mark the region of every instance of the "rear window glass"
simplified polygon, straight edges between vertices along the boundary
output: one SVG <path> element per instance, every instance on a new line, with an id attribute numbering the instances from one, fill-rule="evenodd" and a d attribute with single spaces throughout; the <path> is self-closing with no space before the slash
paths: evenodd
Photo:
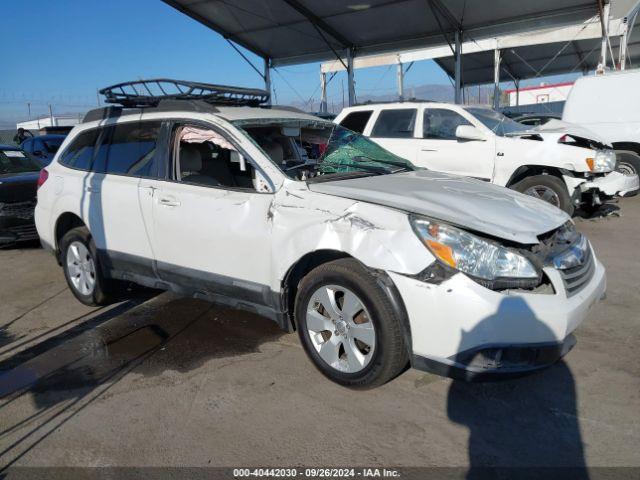
<path id="1" fill-rule="evenodd" d="M 365 111 L 355 111 L 348 114 L 340 123 L 341 126 L 354 132 L 362 134 L 363 133 L 370 118 L 372 114 L 372 110 L 367 110 Z"/>
<path id="2" fill-rule="evenodd" d="M 39 171 L 41 167 L 38 163 L 29 156 L 26 152 L 18 150 L 0 150 L 0 174 L 5 174 L 29 172 Z"/>
<path id="3" fill-rule="evenodd" d="M 103 173 L 147 177 L 157 177 L 157 168 L 154 161 L 157 141 L 161 125 L 160 121 L 155 122 L 131 122 L 118 124 L 110 129 L 107 142 L 108 146 L 102 144 L 96 157 L 96 171 Z"/>
<path id="4" fill-rule="evenodd" d="M 417 109 L 388 109 L 381 111 L 377 119 L 374 127 L 371 133 L 371 137 L 392 138 L 412 138 L 414 135 L 414 131 Z"/>
<path id="5" fill-rule="evenodd" d="M 91 170 L 93 166 L 93 161 L 96 142 L 99 134 L 99 129 L 94 129 L 80 133 L 71 143 L 61 156 L 59 162 L 63 165 L 82 170 Z"/>

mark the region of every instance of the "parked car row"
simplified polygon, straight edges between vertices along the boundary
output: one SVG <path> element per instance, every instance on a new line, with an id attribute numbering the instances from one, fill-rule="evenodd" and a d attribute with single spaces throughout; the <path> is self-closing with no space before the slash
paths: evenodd
<path id="1" fill-rule="evenodd" d="M 615 160 L 609 145 L 571 133 L 529 132 L 489 110 L 420 103 L 348 109 L 333 122 L 290 109 L 260 108 L 266 92 L 187 82 L 152 80 L 149 89 L 142 80 L 103 89 L 107 102 L 119 105 L 90 112 L 65 140 L 51 163 L 40 172 L 36 224 L 43 246 L 55 255 L 76 298 L 87 305 L 107 304 L 127 281 L 254 311 L 277 322 L 285 331 L 297 331 L 306 353 L 317 368 L 332 381 L 351 387 L 375 387 L 393 378 L 408 366 L 466 380 L 516 376 L 546 368 L 567 353 L 575 342 L 573 332 L 606 290 L 605 271 L 586 237 L 579 233 L 565 211 L 589 195 L 623 194 L 638 184 L 613 171 Z M 129 91 L 155 91 L 161 82 L 170 83 L 163 91 L 190 91 L 198 94 L 136 96 Z M 540 186 L 539 194 L 525 195 L 503 185 L 527 192 Z M 556 198 L 540 201 L 549 190 Z"/>

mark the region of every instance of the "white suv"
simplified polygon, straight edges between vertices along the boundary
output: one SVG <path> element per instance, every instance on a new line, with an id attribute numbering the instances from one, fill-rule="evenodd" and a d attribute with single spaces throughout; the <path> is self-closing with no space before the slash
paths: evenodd
<path id="1" fill-rule="evenodd" d="M 341 384 L 354 387 L 379 386 L 408 366 L 465 379 L 519 375 L 551 365 L 574 345 L 572 333 L 605 291 L 605 272 L 585 237 L 577 232 L 566 213 L 536 199 L 480 181 L 418 169 L 362 136 L 321 119 L 288 109 L 220 105 L 227 90 L 211 86 L 216 95 L 201 95 L 210 102 L 162 100 L 142 109 L 113 107 L 88 113 L 83 124 L 75 127 L 40 178 L 35 222 L 44 246 L 55 254 L 64 271 L 69 287 L 80 301 L 90 305 L 106 303 L 124 280 L 257 312 L 277 322 L 285 331 L 297 330 L 308 356 L 323 374 Z M 146 96 L 138 101 L 119 99 L 124 105 L 151 103 Z"/>
<path id="2" fill-rule="evenodd" d="M 518 123 L 493 110 L 485 107 L 426 102 L 397 103 L 365 105 L 343 109 L 334 122 L 369 137 L 385 148 L 417 165 L 432 170 L 472 177 L 540 198 L 571 214 L 576 206 L 592 207 L 613 196 L 623 196 L 636 193 L 640 185 L 637 175 L 624 175 L 615 171 L 616 157 L 611 146 L 595 138 L 595 134 L 578 127 L 569 128 L 556 120 L 534 129 Z"/>

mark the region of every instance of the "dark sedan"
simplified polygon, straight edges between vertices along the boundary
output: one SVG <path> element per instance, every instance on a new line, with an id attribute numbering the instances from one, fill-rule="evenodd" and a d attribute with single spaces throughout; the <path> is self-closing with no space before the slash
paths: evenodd
<path id="1" fill-rule="evenodd" d="M 21 148 L 35 158 L 43 167 L 48 165 L 53 159 L 60 146 L 66 137 L 66 135 L 58 134 L 47 134 L 26 139 L 21 145 Z"/>
<path id="2" fill-rule="evenodd" d="M 34 222 L 34 210 L 36 203 L 36 193 L 41 166 L 27 153 L 15 146 L 5 145 L 0 145 L 0 247 L 10 245 L 19 242 L 37 240 L 38 236 Z"/>

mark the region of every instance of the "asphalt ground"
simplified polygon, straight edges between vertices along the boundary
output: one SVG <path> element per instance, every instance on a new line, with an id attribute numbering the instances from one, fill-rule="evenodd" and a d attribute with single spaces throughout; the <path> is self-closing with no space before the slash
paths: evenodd
<path id="1" fill-rule="evenodd" d="M 640 466 L 640 367 L 637 360 L 640 341 L 640 234 L 640 196 L 620 201 L 620 216 L 577 221 L 578 228 L 588 235 L 608 273 L 608 297 L 594 307 L 576 333 L 578 344 L 564 361 L 534 376 L 499 383 L 467 384 L 411 370 L 379 389 L 354 392 L 327 381 L 307 359 L 295 334 L 284 334 L 269 319 L 174 295 L 137 292 L 131 300 L 104 308 L 87 308 L 74 299 L 54 258 L 34 245 L 0 251 L 0 466 L 70 467 L 218 466 L 227 467 L 272 466 L 341 466 L 458 467 L 462 473 L 470 466 L 528 467 L 533 466 L 605 467 Z"/>

